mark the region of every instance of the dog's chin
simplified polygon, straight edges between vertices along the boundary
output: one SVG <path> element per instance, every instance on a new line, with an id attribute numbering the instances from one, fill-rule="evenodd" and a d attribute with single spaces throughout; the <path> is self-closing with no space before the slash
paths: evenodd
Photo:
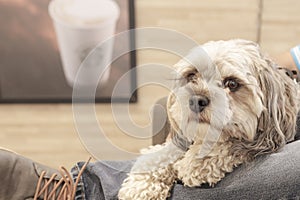
<path id="1" fill-rule="evenodd" d="M 205 123 L 199 123 L 198 121 L 194 120 L 192 121 L 191 121 L 184 127 L 182 127 L 182 131 L 185 137 L 191 142 L 197 141 L 199 140 L 203 140 L 207 133 L 209 128 L 209 124 Z"/>
<path id="2" fill-rule="evenodd" d="M 192 112 L 187 116 L 187 123 L 182 124 L 181 128 L 180 128 L 183 134 L 190 142 L 193 142 L 197 139 L 195 138 L 202 139 L 205 137 L 205 136 L 209 128 L 210 124 L 205 117 L 201 116 L 201 114 Z"/>

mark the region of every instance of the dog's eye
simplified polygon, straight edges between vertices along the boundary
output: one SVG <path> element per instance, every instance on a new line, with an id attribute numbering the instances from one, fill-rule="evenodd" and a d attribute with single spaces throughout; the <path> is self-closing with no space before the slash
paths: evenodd
<path id="1" fill-rule="evenodd" d="M 226 79 L 224 81 L 224 86 L 229 88 L 231 92 L 234 92 L 238 90 L 240 86 L 240 85 L 237 80 L 230 78 Z"/>
<path id="2" fill-rule="evenodd" d="M 188 82 L 193 81 L 196 77 L 196 73 L 194 72 L 190 72 L 192 73 L 187 74 L 186 78 Z"/>

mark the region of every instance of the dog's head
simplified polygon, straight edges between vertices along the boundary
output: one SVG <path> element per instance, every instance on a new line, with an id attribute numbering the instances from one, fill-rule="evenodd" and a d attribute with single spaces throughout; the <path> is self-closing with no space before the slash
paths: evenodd
<path id="1" fill-rule="evenodd" d="M 181 134 L 190 142 L 203 142 L 205 137 L 217 138 L 221 140 L 231 141 L 236 144 L 236 152 L 242 151 L 253 156 L 265 153 L 276 151 L 288 141 L 292 140 L 295 134 L 296 119 L 299 105 L 298 92 L 298 85 L 283 72 L 277 69 L 276 64 L 262 54 L 257 44 L 244 40 L 231 40 L 227 41 L 210 42 L 192 50 L 190 54 L 176 64 L 175 67 L 177 72 L 174 90 L 170 95 L 168 101 L 168 114 L 172 128 L 176 134 Z"/>

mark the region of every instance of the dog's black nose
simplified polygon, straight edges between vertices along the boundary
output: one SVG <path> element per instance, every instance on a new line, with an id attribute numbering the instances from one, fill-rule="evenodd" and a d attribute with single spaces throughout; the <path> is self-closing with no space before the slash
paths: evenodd
<path id="1" fill-rule="evenodd" d="M 208 106 L 210 102 L 208 98 L 205 96 L 198 95 L 194 95 L 190 97 L 189 102 L 189 106 L 192 111 L 198 113 L 203 111 L 205 107 L 207 107 Z"/>

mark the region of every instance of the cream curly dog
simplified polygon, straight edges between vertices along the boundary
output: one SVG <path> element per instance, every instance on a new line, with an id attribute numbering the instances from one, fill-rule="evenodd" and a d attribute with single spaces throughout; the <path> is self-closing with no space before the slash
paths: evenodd
<path id="1" fill-rule="evenodd" d="M 171 188 L 175 181 L 180 180 L 188 187 L 199 186 L 203 183 L 214 185 L 224 177 L 226 173 L 231 172 L 236 166 L 254 159 L 259 155 L 275 152 L 294 138 L 297 114 L 299 106 L 298 85 L 286 75 L 283 70 L 279 70 L 277 65 L 261 53 L 257 44 L 249 41 L 237 39 L 226 41 L 209 42 L 192 50 L 187 56 L 175 65 L 176 75 L 174 88 L 169 96 L 167 109 L 169 121 L 171 125 L 172 140 L 168 141 L 164 144 L 152 147 L 143 155 L 138 158 L 131 171 L 123 183 L 119 193 L 119 198 L 125 200 L 148 200 L 165 199 L 169 196 Z"/>

